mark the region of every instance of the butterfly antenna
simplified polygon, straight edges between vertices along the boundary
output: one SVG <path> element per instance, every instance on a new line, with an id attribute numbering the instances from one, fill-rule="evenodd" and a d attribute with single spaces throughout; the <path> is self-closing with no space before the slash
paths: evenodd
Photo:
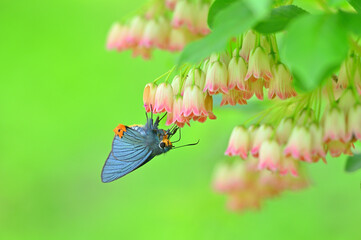
<path id="1" fill-rule="evenodd" d="M 159 120 L 159 122 L 167 115 L 167 111 Z"/>
<path id="2" fill-rule="evenodd" d="M 178 148 L 190 146 L 197 145 L 198 144 L 200 140 L 199 140 L 195 143 L 194 143 L 183 145 L 178 147 L 174 147 L 171 149 L 177 149 Z"/>
<path id="3" fill-rule="evenodd" d="M 179 129 L 179 136 L 178 140 L 171 142 L 174 143 L 179 142 L 181 139 L 181 128 L 177 128 L 176 128 L 174 132 L 174 135 L 178 129 Z"/>
<path id="4" fill-rule="evenodd" d="M 147 122 L 148 122 L 148 117 L 147 110 L 145 113 Z"/>

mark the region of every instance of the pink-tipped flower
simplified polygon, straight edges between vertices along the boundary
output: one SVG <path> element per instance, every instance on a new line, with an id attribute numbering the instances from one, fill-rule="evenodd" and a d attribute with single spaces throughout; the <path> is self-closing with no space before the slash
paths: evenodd
<path id="1" fill-rule="evenodd" d="M 230 176 L 232 169 L 231 170 L 231 165 L 226 163 L 220 163 L 215 169 L 214 175 L 213 178 L 213 186 L 214 190 L 221 193 L 225 193 L 230 191 Z"/>
<path id="2" fill-rule="evenodd" d="M 298 177 L 299 176 L 298 169 L 298 164 L 296 160 L 291 157 L 282 157 L 282 160 L 281 165 L 279 171 L 280 175 L 285 175 L 290 174 L 294 176 L 294 177 Z"/>
<path id="3" fill-rule="evenodd" d="M 272 99 L 273 98 L 277 95 L 280 99 L 286 99 L 291 97 L 296 96 L 296 92 L 293 87 L 292 84 L 292 76 L 289 71 L 284 64 L 277 64 L 279 65 L 274 65 L 273 70 L 273 74 L 274 78 L 270 81 L 270 84 L 268 92 L 268 98 Z"/>
<path id="4" fill-rule="evenodd" d="M 272 77 L 270 62 L 270 59 L 262 47 L 258 47 L 252 51 L 249 58 L 249 64 L 248 71 L 245 77 L 246 82 L 248 80 L 255 81 L 260 78 L 262 78 L 265 80 L 270 80 Z"/>
<path id="5" fill-rule="evenodd" d="M 224 93 L 228 93 L 228 89 L 227 84 L 228 77 L 227 68 L 225 64 L 221 61 L 216 61 L 211 63 L 210 67 L 208 69 L 206 76 L 206 81 L 205 86 L 203 90 L 204 92 L 208 91 L 211 95 L 217 94 L 221 92 Z"/>
<path id="6" fill-rule="evenodd" d="M 342 153 L 345 154 L 349 155 L 353 155 L 352 151 L 351 153 L 351 148 L 352 144 L 350 143 L 345 143 L 341 141 L 337 140 L 332 140 L 327 143 L 327 146 L 331 156 L 334 157 L 339 157 Z"/>
<path id="7" fill-rule="evenodd" d="M 280 123 L 277 127 L 276 132 L 276 137 L 277 141 L 281 144 L 286 144 L 291 134 L 293 126 L 293 119 L 291 118 L 283 118 Z"/>
<path id="8" fill-rule="evenodd" d="M 208 27 L 207 21 L 209 9 L 209 5 L 200 3 L 201 4 L 197 4 L 197 12 L 195 16 L 195 33 L 199 33 L 203 35 L 209 34 L 210 30 Z"/>
<path id="9" fill-rule="evenodd" d="M 242 126 L 236 126 L 232 131 L 228 146 L 226 151 L 225 154 L 231 156 L 239 156 L 244 159 L 247 159 L 248 155 L 248 151 L 250 150 L 250 137 L 248 132 L 247 129 Z"/>
<path id="10" fill-rule="evenodd" d="M 183 97 L 182 96 L 178 94 L 179 95 L 174 96 L 173 105 L 173 111 L 170 113 L 168 113 L 166 124 L 166 125 L 170 125 L 175 124 L 180 127 L 183 127 L 185 124 L 186 122 L 189 126 L 189 122 L 182 114 Z"/>
<path id="11" fill-rule="evenodd" d="M 325 161 L 326 152 L 325 151 L 323 140 L 323 129 L 316 123 L 312 123 L 309 128 L 309 129 L 311 136 L 311 152 L 313 161 L 316 162 L 321 158 Z"/>
<path id="12" fill-rule="evenodd" d="M 132 45 L 135 45 L 139 43 L 142 37 L 146 24 L 145 20 L 141 17 L 139 16 L 135 16 L 131 21 L 128 33 L 126 39 L 127 42 Z"/>
<path id="13" fill-rule="evenodd" d="M 252 143 L 251 153 L 254 157 L 258 157 L 259 151 L 261 146 L 263 142 L 267 141 L 272 135 L 274 130 L 273 130 L 271 126 L 265 125 L 261 125 L 256 131 L 253 140 L 253 145 Z"/>
<path id="14" fill-rule="evenodd" d="M 139 42 L 139 45 L 149 48 L 154 46 L 157 44 L 155 44 L 160 33 L 160 27 L 157 21 L 153 19 L 146 23 L 142 37 Z"/>
<path id="15" fill-rule="evenodd" d="M 165 48 L 169 47 L 169 37 L 171 29 L 171 27 L 169 21 L 163 17 L 161 17 L 158 19 L 159 29 L 159 34 L 155 40 L 155 44 L 158 48 L 163 49 L 167 49 Z"/>
<path id="16" fill-rule="evenodd" d="M 183 98 L 183 103 L 182 110 L 184 117 L 189 118 L 199 117 L 208 115 L 206 108 L 205 110 L 204 102 L 204 98 L 203 93 L 198 86 L 194 85 L 186 88 L 185 87 Z"/>
<path id="17" fill-rule="evenodd" d="M 174 9 L 176 5 L 178 0 L 166 0 L 165 3 L 166 7 L 171 10 L 175 10 Z"/>
<path id="18" fill-rule="evenodd" d="M 228 105 L 228 104 L 233 106 L 237 104 L 243 105 L 247 104 L 247 102 L 243 97 L 243 93 L 239 91 L 235 90 L 230 90 L 227 94 L 223 94 L 222 96 L 222 100 L 220 106 Z"/>
<path id="19" fill-rule="evenodd" d="M 210 63 L 212 63 L 218 61 L 218 60 L 225 64 L 227 67 L 229 63 L 231 59 L 231 58 L 228 54 L 227 52 L 222 52 L 220 53 L 215 53 L 211 54 L 211 56 L 209 58 Z"/>
<path id="20" fill-rule="evenodd" d="M 272 171 L 276 171 L 280 168 L 281 158 L 281 149 L 279 144 L 274 140 L 267 140 L 263 142 L 259 151 L 259 160 L 258 169 L 262 170 L 263 169 L 267 169 Z"/>
<path id="21" fill-rule="evenodd" d="M 206 75 L 205 74 L 200 68 L 194 68 L 189 71 L 185 80 L 184 87 L 185 88 L 194 84 L 200 88 L 201 89 L 205 88 L 204 87 Z"/>
<path id="22" fill-rule="evenodd" d="M 356 139 L 361 140 L 361 105 L 359 104 L 357 104 L 350 108 L 348 115 L 347 128 L 347 130 L 346 141 L 350 141 L 354 139 Z"/>
<path id="23" fill-rule="evenodd" d="M 239 55 L 248 62 L 249 61 L 249 57 L 250 53 L 256 46 L 256 34 L 251 30 L 245 34 L 241 50 L 240 49 Z"/>
<path id="24" fill-rule="evenodd" d="M 153 83 L 149 83 L 145 86 L 143 96 L 143 100 L 144 106 L 147 112 L 154 111 L 155 99 L 155 97 L 157 89 L 157 85 Z"/>
<path id="25" fill-rule="evenodd" d="M 264 98 L 264 90 L 263 92 L 264 81 L 263 79 L 259 79 L 256 81 L 251 82 L 247 81 L 249 85 L 249 90 L 245 92 L 244 93 L 243 95 L 246 100 L 250 99 L 254 94 L 259 100 L 263 100 Z"/>
<path id="26" fill-rule="evenodd" d="M 327 143 L 328 142 L 334 140 L 339 140 L 344 142 L 347 141 L 346 134 L 346 118 L 344 112 L 338 107 L 333 107 L 325 113 L 324 126 L 323 125 L 324 130 L 324 134 L 323 141 Z"/>
<path id="27" fill-rule="evenodd" d="M 115 49 L 121 50 L 126 47 L 125 36 L 127 31 L 127 27 L 123 26 L 118 23 L 114 23 L 111 28 L 108 34 L 107 43 L 107 48 L 108 50 Z"/>
<path id="28" fill-rule="evenodd" d="M 171 51 L 178 51 L 182 50 L 189 40 L 188 39 L 188 32 L 182 29 L 172 29 L 170 33 L 170 37 L 168 49 Z"/>
<path id="29" fill-rule="evenodd" d="M 310 133 L 305 127 L 301 126 L 295 126 L 292 131 L 291 135 L 284 150 L 284 153 L 286 157 L 292 156 L 293 158 L 308 162 L 312 162 L 311 153 L 311 135 Z"/>
<path id="30" fill-rule="evenodd" d="M 229 90 L 233 89 L 245 91 L 248 90 L 248 82 L 244 80 L 247 72 L 247 65 L 243 58 L 239 57 L 235 56 L 237 57 L 233 57 L 229 63 L 228 68 L 228 88 Z"/>
<path id="31" fill-rule="evenodd" d="M 132 57 L 134 57 L 141 56 L 143 59 L 148 60 L 151 58 L 151 50 L 152 49 L 141 46 L 136 46 L 132 48 L 133 52 L 132 53 Z"/>
<path id="32" fill-rule="evenodd" d="M 156 113 L 160 113 L 165 111 L 170 112 L 172 112 L 173 106 L 173 90 L 171 84 L 167 83 L 161 83 L 158 87 L 156 92 L 155 99 L 154 112 Z"/>
<path id="33" fill-rule="evenodd" d="M 184 0 L 180 1 L 178 1 L 175 7 L 172 22 L 173 27 L 178 28 L 184 25 L 185 25 L 189 28 L 188 29 L 192 31 L 194 28 L 194 7 L 188 1 Z"/>

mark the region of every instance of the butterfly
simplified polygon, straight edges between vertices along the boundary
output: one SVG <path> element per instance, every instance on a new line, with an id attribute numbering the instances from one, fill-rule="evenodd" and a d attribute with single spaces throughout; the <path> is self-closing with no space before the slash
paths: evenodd
<path id="1" fill-rule="evenodd" d="M 176 147 L 172 144 L 181 140 L 181 130 L 178 126 L 174 125 L 170 129 L 166 130 L 158 128 L 160 121 L 164 118 L 166 114 L 161 118 L 157 117 L 155 121 L 153 121 L 153 112 L 150 119 L 146 112 L 147 121 L 144 126 L 136 125 L 127 126 L 120 124 L 114 129 L 115 134 L 112 145 L 112 149 L 102 169 L 101 178 L 102 182 L 106 183 L 111 182 L 122 177 L 144 165 L 156 156 L 167 152 L 172 149 L 199 144 L 199 142 Z M 173 142 L 169 141 L 175 134 L 179 129 L 179 139 Z"/>

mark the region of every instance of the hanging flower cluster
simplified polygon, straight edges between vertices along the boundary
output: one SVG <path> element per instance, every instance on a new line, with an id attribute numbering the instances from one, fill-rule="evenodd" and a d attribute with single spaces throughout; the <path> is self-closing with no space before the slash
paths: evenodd
<path id="1" fill-rule="evenodd" d="M 203 60 L 198 66 L 185 66 L 179 75 L 176 75 L 171 83 L 162 83 L 158 86 L 155 82 L 146 85 L 143 96 L 144 105 L 147 112 L 153 110 L 154 113 L 168 112 L 167 124 L 176 124 L 182 127 L 191 120 L 203 122 L 208 118 L 212 119 L 216 118 L 213 112 L 213 95 L 222 94 L 221 106 L 226 105 L 247 104 L 247 100 L 255 95 L 258 99 L 263 100 L 264 92 L 264 88 L 268 89 L 268 96 L 271 100 L 277 96 L 281 99 L 286 99 L 297 95 L 292 86 L 292 75 L 285 65 L 278 60 L 278 51 L 275 36 L 265 36 L 249 31 L 240 38 L 240 41 L 232 41 L 235 47 L 231 55 L 226 52 L 218 54 L 214 54 Z"/>
<path id="2" fill-rule="evenodd" d="M 245 162 L 239 159 L 234 159 L 231 162 L 225 161 L 219 164 L 214 174 L 213 182 L 213 186 L 216 191 L 222 194 L 227 194 L 228 198 L 227 203 L 228 208 L 235 211 L 240 211 L 248 209 L 261 209 L 261 202 L 266 199 L 278 196 L 284 191 L 289 190 L 293 191 L 308 187 L 308 182 L 306 176 L 302 173 L 297 179 L 288 175 L 284 176 L 278 175 L 265 170 L 259 171 L 257 167 L 257 160 L 251 157 Z"/>
<path id="3" fill-rule="evenodd" d="M 361 141 L 361 94 L 360 89 L 361 65 L 358 57 L 352 56 L 345 61 L 340 70 L 338 78 L 329 79 L 324 89 L 320 88 L 309 94 L 304 94 L 280 103 L 257 116 L 258 122 L 248 127 L 243 126 L 236 126 L 233 130 L 225 154 L 229 156 L 237 156 L 245 160 L 245 168 L 251 163 L 253 172 L 258 170 L 262 173 L 266 170 L 277 179 L 285 175 L 297 179 L 300 175 L 302 162 L 313 163 L 318 162 L 321 158 L 326 164 L 326 156 L 328 152 L 331 157 L 337 157 L 342 154 L 353 155 L 354 142 Z M 215 188 L 219 192 L 219 181 L 233 177 L 232 171 L 226 172 L 222 166 L 216 171 L 228 176 L 220 177 L 218 173 L 215 178 L 216 183 Z M 221 191 L 227 194 L 233 199 L 234 191 Z M 322 106 L 325 98 L 328 103 Z M 237 196 L 243 196 L 243 191 L 240 195 L 237 191 Z M 282 115 L 276 114 L 282 111 Z M 257 202 L 260 199 L 253 199 Z"/>
<path id="4" fill-rule="evenodd" d="M 122 23 L 118 22 L 114 23 L 109 32 L 107 42 L 107 49 L 121 51 L 131 49 L 134 57 L 140 55 L 145 59 L 149 59 L 154 48 L 165 50 L 174 51 L 182 50 L 185 45 L 191 41 L 195 40 L 209 33 L 209 29 L 207 25 L 207 17 L 210 4 L 210 0 L 204 0 L 193 2 L 186 0 L 157 0 L 142 13 Z"/>

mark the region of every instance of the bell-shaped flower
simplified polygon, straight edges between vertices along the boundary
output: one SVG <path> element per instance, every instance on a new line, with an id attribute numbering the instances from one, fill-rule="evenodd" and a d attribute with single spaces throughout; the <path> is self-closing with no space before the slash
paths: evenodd
<path id="1" fill-rule="evenodd" d="M 231 90 L 233 89 L 246 91 L 247 89 L 248 91 L 248 82 L 244 80 L 247 72 L 247 65 L 243 58 L 235 56 L 236 57 L 233 57 L 229 63 L 228 68 L 228 89 Z"/>
<path id="2" fill-rule="evenodd" d="M 178 95 L 180 93 L 181 79 L 179 75 L 176 75 L 173 79 L 171 85 L 173 90 L 173 94 L 176 95 Z"/>
<path id="3" fill-rule="evenodd" d="M 134 45 L 139 43 L 143 35 L 144 30 L 146 25 L 146 20 L 139 16 L 135 16 L 131 21 L 128 33 L 126 39 L 128 43 Z"/>
<path id="4" fill-rule="evenodd" d="M 274 131 L 271 126 L 265 125 L 263 124 L 256 130 L 253 137 L 253 141 L 251 150 L 251 154 L 255 157 L 258 157 L 259 151 L 261 146 L 263 142 L 267 141 L 272 135 Z"/>
<path id="5" fill-rule="evenodd" d="M 325 161 L 326 152 L 325 151 L 323 140 L 323 129 L 316 123 L 312 123 L 309 128 L 309 131 L 311 135 L 311 152 L 313 161 L 316 162 L 321 158 Z"/>
<path id="6" fill-rule="evenodd" d="M 204 4 L 201 3 L 197 4 L 197 13 L 195 16 L 195 33 L 198 33 L 204 35 L 208 34 L 210 31 L 210 29 L 208 27 L 207 20 L 208 18 L 209 6 L 208 4 Z"/>
<path id="7" fill-rule="evenodd" d="M 291 118 L 283 118 L 278 126 L 277 125 L 276 132 L 276 137 L 277 141 L 281 144 L 286 144 L 291 134 L 293 126 L 293 119 Z"/>
<path id="8" fill-rule="evenodd" d="M 262 170 L 263 169 L 267 169 L 272 171 L 276 171 L 280 168 L 281 158 L 281 149 L 279 144 L 274 140 L 267 140 L 262 143 L 262 144 L 259 151 L 259 160 L 258 169 Z"/>
<path id="9" fill-rule="evenodd" d="M 205 110 L 204 102 L 204 98 L 203 93 L 198 86 L 194 85 L 186 88 L 185 88 L 183 97 L 183 101 L 182 110 L 184 117 L 189 118 L 205 116 L 209 115 L 208 114 L 206 108 Z"/>
<path id="10" fill-rule="evenodd" d="M 279 174 L 283 176 L 284 175 L 290 174 L 296 177 L 300 176 L 299 175 L 298 170 L 298 164 L 296 160 L 294 158 L 290 157 L 284 157 L 283 155 L 282 159 L 281 164 L 279 171 Z"/>
<path id="11" fill-rule="evenodd" d="M 205 86 L 203 90 L 204 92 L 208 91 L 211 95 L 217 94 L 221 92 L 223 93 L 227 93 L 228 91 L 228 77 L 227 68 L 225 64 L 221 61 L 214 61 L 216 62 L 212 62 L 208 69 L 206 76 L 206 81 Z"/>
<path id="12" fill-rule="evenodd" d="M 215 191 L 222 193 L 224 193 L 229 192 L 231 188 L 230 183 L 230 177 L 232 169 L 231 170 L 231 165 L 227 163 L 222 163 L 217 166 L 216 166 L 213 178 L 213 184 L 212 184 Z"/>
<path id="13" fill-rule="evenodd" d="M 189 87 L 187 86 L 191 86 L 194 84 L 200 88 L 201 89 L 203 89 L 205 84 L 205 80 L 206 76 L 204 72 L 199 68 L 192 68 L 187 75 L 186 80 L 185 78 L 184 88 Z"/>
<path id="14" fill-rule="evenodd" d="M 284 64 L 273 65 L 273 77 L 274 77 L 270 82 L 269 90 L 268 91 L 268 98 L 272 99 L 273 98 L 277 95 L 280 99 L 286 99 L 291 97 L 296 96 L 296 92 L 293 87 L 292 84 L 292 76 L 289 71 Z"/>
<path id="15" fill-rule="evenodd" d="M 225 154 L 231 156 L 239 156 L 243 159 L 247 159 L 248 155 L 248 151 L 250 150 L 250 137 L 247 129 L 242 126 L 236 126 L 232 131 L 228 146 L 226 151 Z"/>
<path id="16" fill-rule="evenodd" d="M 340 140 L 344 142 L 347 141 L 346 132 L 346 118 L 344 112 L 338 107 L 332 107 L 330 110 L 326 111 L 324 118 L 324 134 L 323 141 L 327 143 L 328 142 L 334 140 Z"/>
<path id="17" fill-rule="evenodd" d="M 247 81 L 249 85 L 249 90 L 245 92 L 244 93 L 243 95 L 246 100 L 250 99 L 254 94 L 259 100 L 263 100 L 264 98 L 264 93 L 263 89 L 264 85 L 264 81 L 263 79 L 259 79 L 256 81 L 251 82 Z"/>
<path id="18" fill-rule="evenodd" d="M 147 60 L 150 59 L 151 55 L 151 49 L 149 48 L 145 48 L 147 47 L 136 45 L 138 46 L 136 46 L 132 48 L 133 52 L 132 53 L 132 57 L 134 57 L 141 56 L 142 58 Z"/>
<path id="19" fill-rule="evenodd" d="M 108 34 L 107 40 L 107 44 L 106 45 L 108 50 L 115 49 L 121 50 L 121 49 L 125 48 L 125 37 L 127 29 L 127 27 L 122 25 L 118 23 L 114 23 L 111 28 Z"/>
<path id="20" fill-rule="evenodd" d="M 341 96 L 338 101 L 338 107 L 343 111 L 345 115 L 347 115 L 349 111 L 356 102 L 356 100 L 353 94 L 353 93 L 352 89 L 348 89 L 350 88 L 343 90 L 343 92 Z"/>
<path id="21" fill-rule="evenodd" d="M 346 143 L 343 142 L 338 140 L 332 140 L 327 143 L 327 147 L 332 157 L 338 157 L 342 154 L 353 155 L 353 154 L 351 151 L 352 144 L 348 142 Z"/>
<path id="22" fill-rule="evenodd" d="M 349 110 L 347 122 L 347 132 L 345 140 L 347 141 L 351 141 L 352 140 L 357 139 L 361 141 L 361 104 L 357 104 L 352 107 Z"/>
<path id="23" fill-rule="evenodd" d="M 260 36 L 260 45 L 264 50 L 266 54 L 269 54 L 271 51 L 271 43 L 268 37 L 269 36 L 261 35 Z"/>
<path id="24" fill-rule="evenodd" d="M 212 63 L 218 61 L 218 60 L 225 64 L 226 66 L 227 67 L 231 59 L 227 52 L 223 52 L 219 53 L 215 53 L 211 54 L 210 58 L 209 56 L 210 63 Z"/>
<path id="25" fill-rule="evenodd" d="M 169 40 L 169 44 L 168 49 L 171 51 L 179 51 L 183 49 L 185 45 L 189 42 L 189 36 L 188 38 L 189 33 L 185 30 L 181 29 L 171 29 L 170 34 Z"/>
<path id="26" fill-rule="evenodd" d="M 311 153 L 311 135 L 309 131 L 303 126 L 295 126 L 292 131 L 291 135 L 284 150 L 284 155 L 287 157 L 292 156 L 293 158 L 308 162 L 312 162 Z"/>
<path id="27" fill-rule="evenodd" d="M 157 85 L 154 83 L 149 83 L 145 86 L 143 94 L 143 100 L 144 106 L 147 112 L 154 111 L 155 99 L 155 97 L 157 89 Z"/>
<path id="28" fill-rule="evenodd" d="M 195 10 L 191 3 L 185 0 L 181 0 L 183 1 L 178 1 L 175 7 L 173 15 L 172 23 L 173 27 L 178 28 L 184 25 L 185 25 L 192 31 L 194 28 L 194 20 L 195 22 L 194 15 L 194 10 Z"/>
<path id="29" fill-rule="evenodd" d="M 255 33 L 251 30 L 247 32 L 244 37 L 241 50 L 240 49 L 239 55 L 248 62 L 249 61 L 249 57 L 250 53 L 256 46 L 256 38 L 257 38 Z"/>
<path id="30" fill-rule="evenodd" d="M 186 122 L 189 126 L 189 122 L 182 114 L 183 98 L 182 96 L 178 94 L 179 95 L 174 96 L 173 105 L 173 111 L 170 113 L 168 113 L 167 118 L 166 125 L 170 125 L 175 124 L 179 127 L 183 127 L 185 124 Z"/>
<path id="31" fill-rule="evenodd" d="M 262 47 L 258 47 L 252 51 L 249 58 L 249 64 L 247 73 L 245 77 L 246 82 L 248 80 L 255 81 L 260 78 L 262 78 L 265 80 L 270 80 L 272 77 L 270 62 L 270 59 Z"/>
<path id="32" fill-rule="evenodd" d="M 349 84 L 350 79 L 353 79 L 354 75 L 354 64 L 356 63 L 354 58 L 353 57 L 349 57 L 351 58 L 346 59 L 341 65 L 337 81 L 336 88 L 339 88 L 346 89 Z"/>
<path id="33" fill-rule="evenodd" d="M 239 91 L 235 90 L 230 90 L 227 94 L 223 94 L 222 96 L 222 100 L 220 106 L 228 105 L 228 104 L 233 106 L 237 104 L 243 105 L 247 104 L 247 102 L 243 97 L 243 93 Z"/>
<path id="34" fill-rule="evenodd" d="M 160 113 L 165 111 L 170 112 L 172 112 L 173 106 L 173 90 L 171 84 L 167 83 L 161 83 L 158 87 L 155 95 L 155 99 L 154 112 L 156 113 Z"/>

